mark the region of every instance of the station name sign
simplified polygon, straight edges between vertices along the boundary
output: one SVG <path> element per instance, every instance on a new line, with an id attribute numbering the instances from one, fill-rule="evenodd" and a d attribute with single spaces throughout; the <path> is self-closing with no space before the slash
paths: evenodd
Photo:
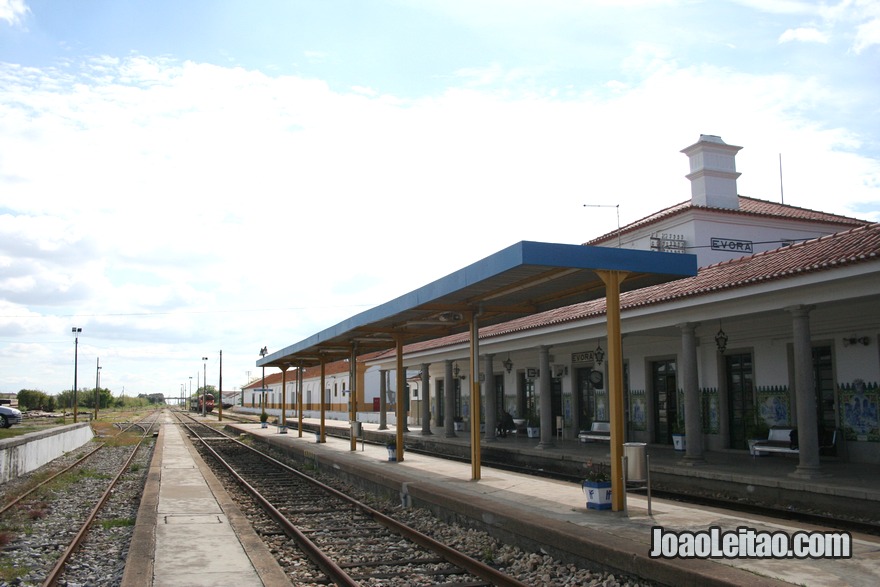
<path id="1" fill-rule="evenodd" d="M 716 237 L 711 237 L 711 250 L 722 251 L 744 253 L 753 254 L 753 245 L 752 241 L 739 240 Z"/>
<path id="2" fill-rule="evenodd" d="M 596 362 L 595 353 L 594 351 L 585 351 L 583 352 L 577 352 L 571 354 L 571 359 L 572 363 L 585 363 Z"/>

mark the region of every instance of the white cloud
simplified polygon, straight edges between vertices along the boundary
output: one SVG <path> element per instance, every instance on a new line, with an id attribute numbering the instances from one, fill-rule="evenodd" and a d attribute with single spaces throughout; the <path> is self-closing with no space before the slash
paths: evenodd
<path id="1" fill-rule="evenodd" d="M 874 18 L 874 19 L 862 24 L 857 27 L 856 37 L 853 45 L 853 49 L 856 54 L 860 54 L 870 47 L 880 45 L 880 18 Z"/>
<path id="2" fill-rule="evenodd" d="M 779 38 L 779 44 L 792 41 L 813 42 L 825 44 L 828 43 L 829 39 L 827 34 L 815 28 L 809 27 L 799 27 L 801 28 L 790 29 L 786 30 Z"/>
<path id="3" fill-rule="evenodd" d="M 4 21 L 11 26 L 18 26 L 22 25 L 24 19 L 29 12 L 30 14 L 30 8 L 25 4 L 24 0 L 0 0 L 0 21 Z"/>
<path id="4" fill-rule="evenodd" d="M 557 98 L 549 91 L 493 91 L 469 86 L 452 88 L 437 96 L 412 101 L 365 91 L 337 92 L 322 82 L 287 76 L 275 78 L 247 70 L 139 57 L 94 60 L 77 70 L 0 68 L 0 185 L 9 214 L 0 215 L 0 264 L 4 269 L 0 330 L 28 334 L 48 352 L 73 353 L 63 335 L 74 324 L 84 327 L 80 350 L 83 361 L 107 357 L 102 384 L 147 392 L 152 382 L 142 373 L 125 382 L 125 365 L 153 361 L 162 391 L 185 382 L 199 358 L 223 348 L 230 379 L 238 384 L 264 344 L 274 351 L 522 239 L 580 243 L 616 227 L 614 210 L 584 209 L 585 203 L 618 203 L 623 224 L 688 198 L 687 159 L 678 152 L 705 132 L 744 147 L 738 158 L 741 194 L 771 200 L 778 194 L 778 152 L 785 157 L 786 203 L 864 217 L 859 207 L 874 201 L 867 215 L 880 220 L 877 162 L 852 153 L 861 138 L 846 129 L 819 127 L 807 113 L 840 102 L 833 89 L 789 76 L 747 75 L 720 67 L 682 68 L 661 51 L 644 46 L 631 61 L 637 74 L 606 93 Z M 67 381 L 66 364 L 48 366 L 40 353 L 33 353 L 34 371 L 61 372 L 60 381 Z M 518 73 L 495 65 L 490 73 L 501 80 Z M 6 278 L 6 269 L 17 267 L 23 279 Z"/>

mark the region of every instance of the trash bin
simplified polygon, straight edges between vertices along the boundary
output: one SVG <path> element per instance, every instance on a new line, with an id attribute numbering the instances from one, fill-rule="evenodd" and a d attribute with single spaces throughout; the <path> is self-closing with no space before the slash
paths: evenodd
<path id="1" fill-rule="evenodd" d="M 627 481 L 638 482 L 642 482 L 647 480 L 647 469 L 646 448 L 647 444 L 642 442 L 632 442 L 628 443 L 624 443 L 624 455 L 627 461 L 627 466 L 626 475 Z"/>
<path id="2" fill-rule="evenodd" d="M 361 427 L 362 423 L 359 421 L 351 421 L 351 433 L 352 437 L 357 438 L 361 437 Z"/>

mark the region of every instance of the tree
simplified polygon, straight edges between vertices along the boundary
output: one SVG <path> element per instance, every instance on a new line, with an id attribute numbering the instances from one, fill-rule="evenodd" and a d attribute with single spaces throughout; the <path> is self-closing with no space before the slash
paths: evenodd
<path id="1" fill-rule="evenodd" d="M 30 390 L 22 389 L 17 393 L 18 405 L 22 409 L 54 411 L 56 403 L 55 397 L 38 390 Z"/>
<path id="2" fill-rule="evenodd" d="M 160 393 L 153 393 L 151 394 L 139 394 L 138 397 L 140 398 L 144 398 L 151 404 L 165 404 L 164 394 Z"/>
<path id="3" fill-rule="evenodd" d="M 113 398 L 111 390 L 104 388 L 98 388 L 98 405 L 99 409 L 105 409 L 113 405 Z M 79 405 L 93 410 L 95 406 L 95 389 L 93 388 L 88 392 L 80 392 L 86 394 L 86 396 L 80 398 Z"/>

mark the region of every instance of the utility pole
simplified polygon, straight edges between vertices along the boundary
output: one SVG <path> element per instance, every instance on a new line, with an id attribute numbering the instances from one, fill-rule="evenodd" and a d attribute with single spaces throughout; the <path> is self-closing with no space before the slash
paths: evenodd
<path id="1" fill-rule="evenodd" d="M 207 385 L 206 370 L 206 362 L 208 359 L 208 357 L 202 357 L 203 363 L 203 382 L 204 380 L 202 391 L 202 417 L 206 416 L 206 389 Z"/>
<path id="2" fill-rule="evenodd" d="M 95 398 L 94 419 L 97 420 L 98 419 L 99 405 L 99 399 L 100 377 L 100 369 L 101 369 L 99 356 L 96 363 L 96 379 L 95 394 Z"/>
<path id="3" fill-rule="evenodd" d="M 219 404 L 218 421 L 222 421 L 223 414 L 222 412 L 223 408 L 222 375 L 222 350 L 220 350 L 219 378 L 218 399 Z"/>
<path id="4" fill-rule="evenodd" d="M 78 412 L 77 408 L 78 398 L 77 390 L 78 382 L 78 335 L 82 332 L 82 328 L 78 327 L 72 327 L 72 331 L 75 335 L 75 370 L 73 394 L 73 405 L 74 423 L 77 423 Z"/>

